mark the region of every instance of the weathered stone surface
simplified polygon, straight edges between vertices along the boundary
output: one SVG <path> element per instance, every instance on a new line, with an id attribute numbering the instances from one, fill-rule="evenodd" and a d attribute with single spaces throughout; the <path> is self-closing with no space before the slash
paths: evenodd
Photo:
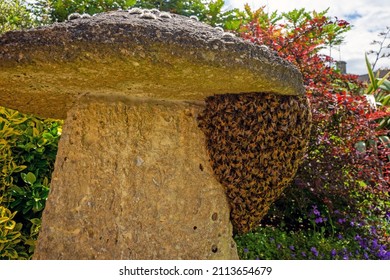
<path id="1" fill-rule="evenodd" d="M 43 224 L 34 259 L 238 259 L 237 252 L 232 236 L 232 228 L 229 218 L 229 209 L 223 187 L 214 178 L 204 143 L 204 134 L 197 128 L 196 116 L 203 106 L 174 102 L 156 102 L 129 101 L 125 104 L 120 102 L 111 103 L 91 101 L 74 108 L 68 115 L 59 147 L 49 198 L 43 217 Z"/>
<path id="2" fill-rule="evenodd" d="M 116 99 L 125 96 L 177 100 L 202 100 L 206 97 L 214 94 L 260 92 L 271 92 L 284 95 L 302 95 L 304 91 L 301 74 L 295 67 L 275 55 L 266 48 L 223 33 L 207 25 L 182 16 L 172 14 L 171 18 L 163 17 L 148 19 L 139 14 L 131 14 L 126 11 L 103 13 L 87 19 L 78 19 L 67 22 L 30 30 L 10 32 L 0 36 L 0 105 L 46 117 L 65 118 L 67 112 L 81 96 L 103 96 Z"/>

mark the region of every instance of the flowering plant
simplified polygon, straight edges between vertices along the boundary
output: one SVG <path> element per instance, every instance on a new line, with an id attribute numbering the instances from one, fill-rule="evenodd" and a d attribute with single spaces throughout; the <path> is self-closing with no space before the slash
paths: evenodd
<path id="1" fill-rule="evenodd" d="M 276 202 L 262 223 L 263 231 L 269 231 L 269 226 L 279 233 L 294 231 L 294 237 L 299 245 L 301 239 L 305 239 L 305 255 L 315 258 L 339 258 L 364 258 L 364 253 L 371 258 L 387 258 L 388 254 L 383 244 L 389 228 L 385 218 L 390 211 L 389 195 L 390 187 L 385 167 L 390 163 L 387 158 L 380 155 L 389 155 L 389 146 L 383 145 L 366 146 L 363 154 L 359 146 L 360 142 L 381 143 L 380 136 L 389 131 L 378 132 L 378 124 L 372 116 L 375 112 L 361 92 L 364 85 L 358 81 L 356 76 L 343 74 L 333 67 L 334 63 L 331 57 L 320 53 L 325 46 L 332 47 L 342 42 L 342 35 L 351 28 L 346 21 L 326 17 L 326 11 L 309 13 L 303 10 L 295 10 L 281 15 L 265 13 L 264 7 L 253 13 L 253 20 L 242 28 L 241 33 L 242 37 L 255 43 L 266 45 L 299 68 L 303 76 L 307 95 L 311 102 L 313 121 L 310 143 L 306 159 L 299 169 L 291 187 L 287 188 L 280 200 Z M 337 239 L 338 234 L 343 234 L 356 247 L 346 247 L 342 240 L 347 239 Z M 290 249 L 291 245 L 296 251 L 299 246 L 290 241 L 280 248 Z M 323 248 L 318 244 L 331 244 L 333 239 L 335 243 L 334 248 Z M 376 227 L 377 236 L 372 235 L 371 227 Z M 316 240 L 317 244 L 308 241 Z M 379 146 L 382 153 L 377 152 Z"/>

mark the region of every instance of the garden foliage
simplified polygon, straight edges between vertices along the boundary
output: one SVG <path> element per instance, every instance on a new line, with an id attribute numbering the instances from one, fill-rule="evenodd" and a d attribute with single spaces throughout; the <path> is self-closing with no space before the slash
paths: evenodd
<path id="1" fill-rule="evenodd" d="M 161 11 L 166 11 L 187 16 L 196 16 L 200 20 L 214 26 L 222 26 L 231 29 L 236 29 L 240 26 L 242 13 L 238 9 L 224 10 L 224 0 L 205 1 L 203 0 L 114 0 L 103 0 L 99 1 L 91 0 L 39 0 L 33 5 L 32 9 L 37 16 L 46 19 L 46 23 L 60 21 L 65 21 L 71 13 L 86 13 L 91 15 L 102 12 L 121 9 L 125 10 L 131 7 L 137 7 L 150 9 L 155 8 Z"/>
<path id="2" fill-rule="evenodd" d="M 33 253 L 41 222 L 41 217 L 49 191 L 49 185 L 56 155 L 58 142 L 61 132 L 62 121 L 46 120 L 21 114 L 16 111 L 0 107 L 0 165 L 1 169 L 0 180 L 0 259 L 29 259 Z"/>
<path id="3" fill-rule="evenodd" d="M 320 52 L 325 45 L 332 46 L 341 42 L 340 36 L 349 29 L 349 24 L 343 20 L 333 19 L 326 16 L 326 11 L 320 13 L 297 10 L 279 15 L 266 13 L 262 7 L 254 13 L 254 19 L 242 28 L 242 36 L 252 42 L 268 46 L 282 57 L 295 64 L 302 72 L 307 95 L 311 101 L 313 121 L 309 150 L 305 161 L 301 166 L 292 185 L 286 191 L 280 200 L 275 203 L 268 215 L 263 221 L 263 226 L 271 226 L 286 233 L 294 232 L 294 236 L 304 230 L 315 236 L 315 228 L 321 227 L 322 238 L 333 238 L 337 233 L 351 231 L 359 236 L 387 244 L 388 251 L 389 217 L 389 180 L 385 173 L 389 165 L 389 159 L 383 156 L 389 154 L 389 146 L 384 144 L 379 137 L 385 135 L 389 132 L 378 128 L 377 118 L 378 112 L 373 109 L 361 91 L 363 87 L 354 76 L 342 74 L 334 68 L 332 59 Z M 364 152 L 359 151 L 357 144 L 362 141 L 372 143 Z M 326 214 L 324 219 L 311 215 L 313 207 Z M 361 224 L 359 228 L 351 228 L 350 224 Z M 390 256 L 383 254 L 376 258 Z M 294 255 L 302 259 L 303 255 Z M 372 234 L 374 228 L 376 235 Z"/>
<path id="4" fill-rule="evenodd" d="M 23 0 L 12 0 L 14 1 L 6 0 L 0 0 L 0 34 L 12 30 L 23 28 L 28 28 L 37 25 L 32 15 L 28 10 Z"/>
<path id="5" fill-rule="evenodd" d="M 91 15 L 102 12 L 106 11 L 122 9 L 126 9 L 132 6 L 136 3 L 136 0 L 69 0 L 37 0 L 32 7 L 32 11 L 46 23 L 56 22 L 57 21 L 61 22 L 67 20 L 69 15 L 76 12 L 81 13 L 86 13 Z"/>

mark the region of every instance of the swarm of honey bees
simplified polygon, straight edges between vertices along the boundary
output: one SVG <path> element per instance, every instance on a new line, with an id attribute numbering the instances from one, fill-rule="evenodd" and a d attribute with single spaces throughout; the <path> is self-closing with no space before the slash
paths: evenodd
<path id="1" fill-rule="evenodd" d="M 218 180 L 225 187 L 231 210 L 231 219 L 235 233 L 245 233 L 258 226 L 261 220 L 266 214 L 271 204 L 280 196 L 282 192 L 291 182 L 305 154 L 310 133 L 311 115 L 308 100 L 303 96 L 286 96 L 267 93 L 255 93 L 251 94 L 231 94 L 210 96 L 206 100 L 206 107 L 204 111 L 198 118 L 199 126 L 206 135 L 207 148 L 210 156 L 211 165 Z"/>

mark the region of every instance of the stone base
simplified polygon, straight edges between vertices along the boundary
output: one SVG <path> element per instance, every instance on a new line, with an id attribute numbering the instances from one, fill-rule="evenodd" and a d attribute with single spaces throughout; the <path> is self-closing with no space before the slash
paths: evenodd
<path id="1" fill-rule="evenodd" d="M 232 226 L 229 219 L 229 208 L 223 187 L 214 177 L 206 150 L 204 135 L 197 126 L 196 115 L 204 107 L 182 103 L 128 101 L 124 103 L 107 103 L 99 101 L 91 101 L 75 107 L 68 113 L 60 143 L 51 185 L 51 190 L 43 216 L 43 223 L 33 259 L 238 259 L 236 246 L 232 238 Z"/>

